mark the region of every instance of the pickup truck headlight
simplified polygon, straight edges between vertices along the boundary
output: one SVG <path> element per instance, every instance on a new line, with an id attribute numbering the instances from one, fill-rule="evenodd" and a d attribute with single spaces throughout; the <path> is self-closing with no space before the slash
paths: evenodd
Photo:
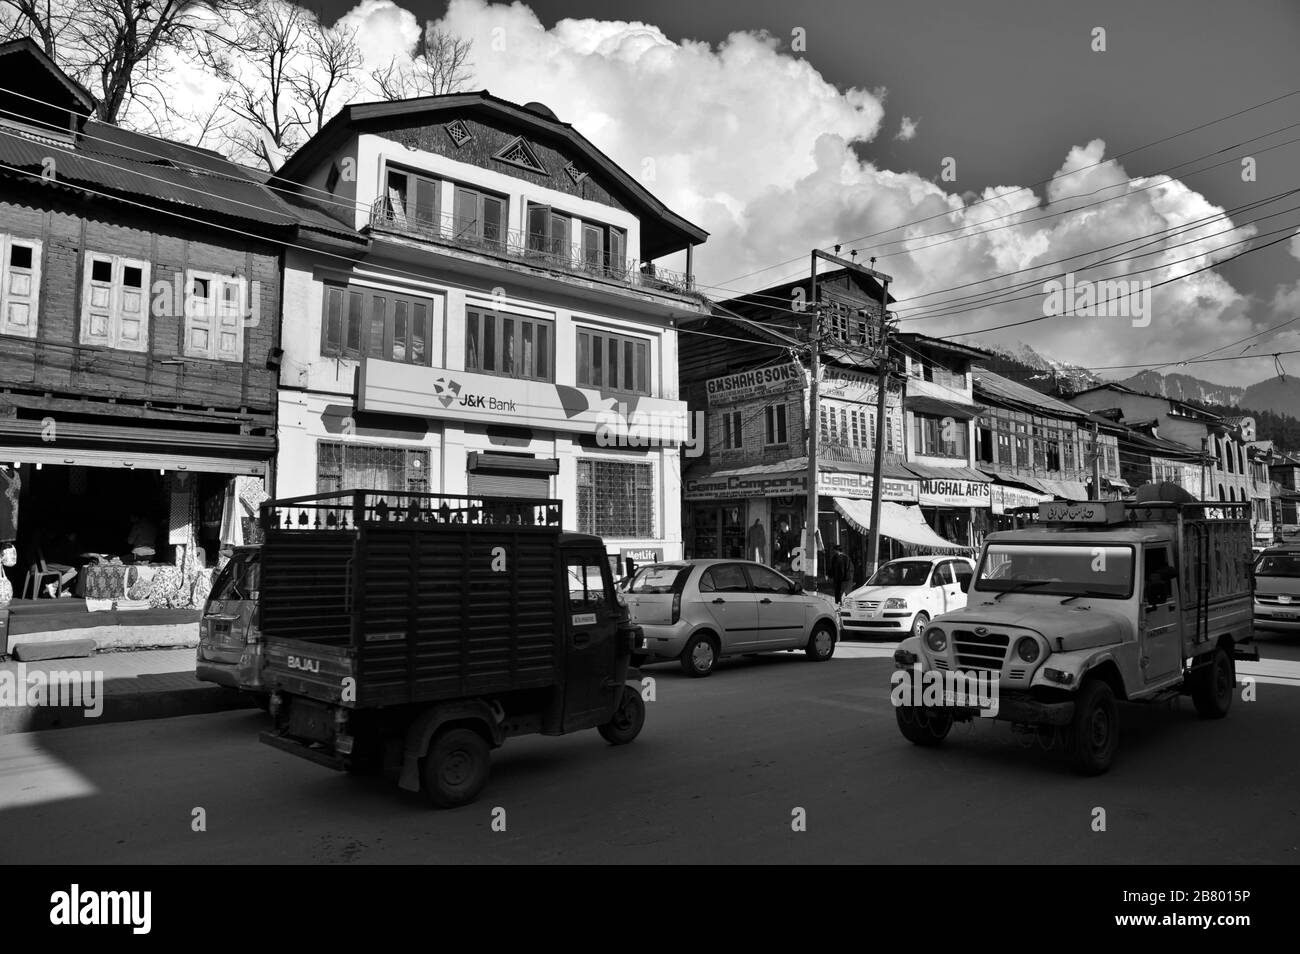
<path id="1" fill-rule="evenodd" d="M 1040 652 L 1040 648 L 1037 641 L 1029 637 L 1024 637 L 1019 640 L 1016 647 L 1017 654 L 1021 660 L 1027 663 L 1033 663 L 1039 658 Z"/>
<path id="2" fill-rule="evenodd" d="M 883 609 L 888 610 L 903 610 L 907 609 L 907 602 L 905 598 L 889 598 L 884 601 Z"/>
<path id="3" fill-rule="evenodd" d="M 939 653 L 945 651 L 947 646 L 947 640 L 946 635 L 942 629 L 935 627 L 926 631 L 924 638 L 925 644 L 932 652 Z"/>

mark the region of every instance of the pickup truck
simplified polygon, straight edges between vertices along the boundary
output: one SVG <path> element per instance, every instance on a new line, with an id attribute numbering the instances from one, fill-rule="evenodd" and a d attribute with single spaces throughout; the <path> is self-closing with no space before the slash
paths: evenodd
<path id="1" fill-rule="evenodd" d="M 900 733 L 915 745 L 936 746 L 944 740 L 954 722 L 983 717 L 1006 721 L 1049 747 L 1062 745 L 1081 774 L 1099 774 L 1111 768 L 1120 741 L 1117 701 L 1153 703 L 1186 694 L 1202 718 L 1226 717 L 1236 688 L 1236 659 L 1254 659 L 1249 503 L 1105 502 L 1041 503 L 1036 521 L 1020 529 L 987 534 L 964 609 L 935 617 L 922 635 L 902 640 L 894 655 L 893 696 Z"/>
<path id="2" fill-rule="evenodd" d="M 639 673 L 628 664 L 638 634 L 615 595 L 604 542 L 596 536 L 561 531 L 561 501 L 354 490 L 264 503 L 260 610 L 264 663 L 274 729 L 260 736 L 265 743 L 339 771 L 388 771 L 403 789 L 420 792 L 437 808 L 473 802 L 487 782 L 490 750 L 521 734 L 557 735 L 594 728 L 612 745 L 635 740 L 646 718 Z"/>

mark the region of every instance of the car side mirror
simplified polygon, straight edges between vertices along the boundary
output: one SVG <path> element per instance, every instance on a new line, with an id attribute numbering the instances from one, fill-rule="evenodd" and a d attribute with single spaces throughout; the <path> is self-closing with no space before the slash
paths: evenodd
<path id="1" fill-rule="evenodd" d="M 796 581 L 791 581 L 789 592 L 792 595 L 798 595 L 802 593 L 802 586 L 800 582 Z"/>
<path id="2" fill-rule="evenodd" d="M 970 582 L 970 578 L 962 578 L 958 583 L 960 590 L 964 593 L 969 592 Z"/>

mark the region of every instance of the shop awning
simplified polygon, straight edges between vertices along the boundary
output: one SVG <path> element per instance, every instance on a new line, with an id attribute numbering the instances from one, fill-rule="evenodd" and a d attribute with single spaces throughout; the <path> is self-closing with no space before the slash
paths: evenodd
<path id="1" fill-rule="evenodd" d="M 958 480 L 991 483 L 991 479 L 985 473 L 966 467 L 943 467 L 918 463 L 908 462 L 903 466 L 915 476 L 928 480 Z"/>
<path id="2" fill-rule="evenodd" d="M 1012 487 L 1021 486 L 1041 494 L 1054 495 L 1055 491 L 1047 488 L 1043 480 L 1027 475 L 1021 475 L 1011 471 L 982 468 L 983 472 L 992 477 L 998 482 Z"/>
<path id="3" fill-rule="evenodd" d="M 926 414 L 963 420 L 969 420 L 979 415 L 985 409 L 980 405 L 958 403 L 926 395 L 913 395 L 905 398 L 903 403 L 905 410 Z"/>
<path id="4" fill-rule="evenodd" d="M 926 522 L 918 507 L 904 505 L 887 501 L 880 501 L 880 531 L 882 535 L 893 539 L 901 543 L 938 550 L 964 550 L 968 548 L 943 539 Z M 864 533 L 869 533 L 872 502 L 868 500 L 836 497 L 834 501 L 836 509 L 851 524 Z"/>
<path id="5" fill-rule="evenodd" d="M 1065 499 L 1079 501 L 1088 500 L 1090 495 L 1087 488 L 1083 483 L 1075 481 L 1063 481 L 1044 478 L 1036 478 L 1044 487 L 1046 492 Z"/>
<path id="6" fill-rule="evenodd" d="M 0 460 L 11 463 L 118 468 L 147 470 L 151 469 L 255 475 L 266 475 L 269 460 L 275 456 L 276 440 L 271 436 L 204 432 L 166 428 L 70 423 L 58 423 L 56 440 L 43 440 L 43 421 L 0 420 Z"/>

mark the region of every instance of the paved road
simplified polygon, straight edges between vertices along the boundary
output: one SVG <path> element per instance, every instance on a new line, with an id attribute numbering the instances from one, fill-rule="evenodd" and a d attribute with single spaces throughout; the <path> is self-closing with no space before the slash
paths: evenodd
<path id="1" fill-rule="evenodd" d="M 1269 682 L 1258 685 L 1258 702 L 1236 704 L 1227 721 L 1201 722 L 1186 701 L 1163 708 L 1122 707 L 1124 734 L 1120 760 L 1110 774 L 1093 780 L 1074 776 L 1059 755 L 1022 747 L 1004 724 L 958 727 L 943 750 L 915 749 L 897 733 L 887 691 L 890 663 L 882 658 L 840 658 L 819 666 L 787 654 L 723 664 L 709 679 L 691 680 L 669 666 L 649 667 L 658 691 L 642 737 L 626 748 L 607 747 L 593 731 L 559 739 L 516 738 L 495 754 L 492 779 L 480 803 L 450 812 L 435 812 L 380 779 L 349 779 L 257 743 L 264 716 L 246 711 L 0 737 L 0 857 L 11 863 L 440 862 L 987 862 L 1300 863 L 1300 687 Z M 1093 809 L 1106 809 L 1106 832 L 1092 832 Z M 193 809 L 206 812 L 206 832 L 192 831 Z M 492 830 L 493 808 L 505 809 L 505 832 Z M 794 810 L 806 811 L 806 831 L 791 830 Z"/>

